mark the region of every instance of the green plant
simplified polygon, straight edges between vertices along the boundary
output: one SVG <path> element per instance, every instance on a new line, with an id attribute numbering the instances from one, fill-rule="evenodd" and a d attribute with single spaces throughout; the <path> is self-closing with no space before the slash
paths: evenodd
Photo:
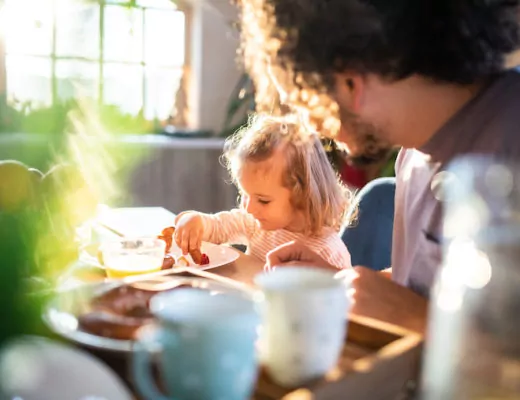
<path id="1" fill-rule="evenodd" d="M 255 95 L 253 83 L 248 74 L 243 73 L 232 92 L 229 99 L 224 123 L 223 127 L 218 136 L 223 137 L 227 137 L 233 134 L 241 127 L 247 123 L 250 113 L 254 112 L 256 107 L 255 100 Z"/>
<path id="2" fill-rule="evenodd" d="M 155 131 L 154 121 L 147 120 L 144 116 L 143 110 L 140 110 L 137 115 L 123 112 L 118 106 L 112 105 L 102 105 L 99 109 L 99 115 L 101 124 L 108 132 L 116 134 L 121 133 L 151 133 Z"/>
<path id="3" fill-rule="evenodd" d="M 97 117 L 102 128 L 108 132 L 115 134 L 122 133 L 150 133 L 154 131 L 154 122 L 146 119 L 141 111 L 136 115 L 126 113 L 117 106 L 113 105 L 103 105 L 99 106 L 86 103 L 79 104 L 77 100 L 69 100 L 45 107 L 38 107 L 29 102 L 10 104 L 4 103 L 0 108 L 0 132 L 17 132 L 52 135 L 60 135 L 68 131 L 72 112 L 89 112 Z"/>
<path id="4" fill-rule="evenodd" d="M 395 175 L 395 164 L 397 156 L 399 149 L 395 149 L 391 154 L 388 160 L 382 169 L 380 175 L 380 177 L 394 177 Z"/>

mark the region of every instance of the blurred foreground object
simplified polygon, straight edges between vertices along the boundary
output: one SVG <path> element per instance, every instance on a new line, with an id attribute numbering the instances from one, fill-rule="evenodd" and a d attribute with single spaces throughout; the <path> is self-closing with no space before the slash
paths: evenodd
<path id="1" fill-rule="evenodd" d="M 36 400 L 108 399 L 128 400 L 132 398 L 130 392 L 112 370 L 86 352 L 53 341 L 31 336 L 27 336 L 13 341 L 0 353 L 0 396 L 13 399 Z"/>
<path id="2" fill-rule="evenodd" d="M 94 215 L 97 204 L 94 192 L 90 190 L 79 169 L 71 165 L 58 165 L 46 174 L 18 162 L 9 160 L 0 162 L 0 258 L 3 262 L 0 271 L 0 300 L 3 305 L 0 312 L 0 317 L 3 322 L 0 326 L 0 348 L 8 340 L 21 334 L 34 333 L 38 332 L 41 326 L 41 307 L 49 290 L 53 288 L 54 279 L 77 258 L 79 245 L 76 241 L 76 228 Z"/>
<path id="3" fill-rule="evenodd" d="M 25 206 L 34 205 L 41 177 L 40 171 L 33 169 L 32 170 L 24 164 L 14 160 L 4 160 L 0 162 L 0 210 L 11 211 L 15 211 L 20 209 Z"/>
<path id="4" fill-rule="evenodd" d="M 494 159 L 473 156 L 459 159 L 446 171 L 439 173 L 443 188 L 438 193 L 444 205 L 445 217 L 443 231 L 443 266 L 434 285 L 430 316 L 429 339 L 424 364 L 423 387 L 425 400 L 444 399 L 518 399 L 520 394 L 520 269 L 518 265 L 520 258 L 520 165 L 500 162 Z"/>

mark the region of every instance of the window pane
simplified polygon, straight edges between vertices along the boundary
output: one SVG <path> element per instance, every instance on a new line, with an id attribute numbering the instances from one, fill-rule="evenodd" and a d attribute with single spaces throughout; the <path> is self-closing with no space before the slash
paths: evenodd
<path id="1" fill-rule="evenodd" d="M 105 16 L 104 27 L 105 31 L 104 50 L 104 56 L 105 60 L 116 61 L 121 61 L 138 62 L 142 61 L 142 42 L 143 38 L 142 25 L 142 10 L 138 9 L 132 9 L 119 6 L 105 6 Z"/>
<path id="2" fill-rule="evenodd" d="M 99 43 L 100 39 L 99 24 L 99 10 L 100 6 L 96 3 L 90 3 L 80 0 L 57 0 L 57 23 L 56 30 L 57 35 L 56 39 L 57 53 L 60 56 L 76 56 L 97 59 L 99 56 Z"/>
<path id="3" fill-rule="evenodd" d="M 173 10 L 171 9 L 177 9 L 177 7 L 174 0 L 135 0 L 135 4 L 140 7 L 146 7 L 144 8 L 150 7 L 157 8 Z M 111 4 L 121 4 L 127 6 L 131 6 L 131 0 L 105 0 L 106 3 Z"/>
<path id="4" fill-rule="evenodd" d="M 155 65 L 164 66 L 182 66 L 184 62 L 185 46 L 185 20 L 184 13 L 177 11 L 167 11 L 150 9 L 145 11 L 145 62 Z"/>
<path id="5" fill-rule="evenodd" d="M 10 101 L 31 102 L 37 107 L 50 105 L 52 101 L 51 60 L 37 57 L 15 56 L 7 56 L 6 58 L 6 65 L 7 93 Z"/>
<path id="6" fill-rule="evenodd" d="M 171 9 L 173 10 L 177 8 L 175 4 L 174 0 L 137 0 L 137 5 L 144 7 L 149 7 L 165 9 Z"/>
<path id="7" fill-rule="evenodd" d="M 5 34 L 6 53 L 13 53 L 33 55 L 50 55 L 52 48 L 52 4 L 50 0 L 6 0 L 2 12 L 6 14 L 2 17 L 3 30 Z"/>
<path id="8" fill-rule="evenodd" d="M 86 97 L 94 99 L 98 98 L 98 83 L 99 67 L 97 63 L 92 63 L 88 62 L 63 60 L 56 63 L 57 93 L 59 99 L 64 100 L 76 97 Z"/>
<path id="9" fill-rule="evenodd" d="M 143 108 L 143 92 L 142 88 L 143 70 L 141 66 L 136 66 L 113 63 L 107 63 L 104 67 L 104 97 L 103 102 L 106 104 L 118 105 L 121 109 L 121 111 L 135 115 Z"/>
<path id="10" fill-rule="evenodd" d="M 151 120 L 156 117 L 160 120 L 165 120 L 172 112 L 182 73 L 181 69 L 147 68 L 146 73 L 146 82 L 145 105 L 146 103 L 145 115 L 146 119 Z"/>

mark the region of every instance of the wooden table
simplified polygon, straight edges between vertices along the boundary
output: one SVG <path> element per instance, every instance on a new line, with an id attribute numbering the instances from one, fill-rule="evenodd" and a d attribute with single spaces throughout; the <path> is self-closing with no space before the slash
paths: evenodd
<path id="1" fill-rule="evenodd" d="M 421 334 L 425 333 L 427 318 L 427 300 L 410 290 L 391 281 L 380 273 L 364 267 L 355 267 L 358 275 L 353 284 L 355 291 L 354 298 L 355 302 L 351 311 L 352 314 L 373 318 L 402 327 Z M 263 271 L 263 263 L 255 258 L 242 254 L 236 262 L 210 271 L 251 285 L 255 275 Z"/>
<path id="2" fill-rule="evenodd" d="M 354 282 L 355 296 L 355 303 L 351 312 L 356 315 L 369 317 L 396 325 L 421 334 L 425 333 L 427 317 L 427 302 L 424 298 L 384 277 L 381 273 L 362 267 L 357 267 L 358 277 Z M 241 253 L 240 257 L 235 262 L 225 266 L 210 270 L 210 272 L 252 285 L 254 276 L 263 271 L 263 263 L 259 260 Z M 98 225 L 97 235 L 111 237 L 115 234 Z M 147 218 L 154 221 L 158 221 L 160 227 L 165 217 L 152 213 Z M 136 219 L 132 217 L 133 225 L 142 232 L 141 219 Z"/>
<path id="3" fill-rule="evenodd" d="M 354 292 L 354 304 L 351 310 L 352 314 L 371 318 L 395 325 L 420 334 L 424 334 L 426 330 L 428 305 L 427 300 L 408 289 L 393 282 L 382 274 L 367 268 L 359 266 L 355 268 L 358 276 L 353 282 Z M 218 268 L 209 270 L 209 272 L 227 277 L 253 286 L 253 278 L 259 273 L 263 272 L 263 263 L 256 258 L 240 253 L 239 258 L 234 262 Z M 99 281 L 100 275 L 81 275 L 80 281 Z M 79 278 L 73 278 L 76 283 Z"/>
<path id="4" fill-rule="evenodd" d="M 355 290 L 354 297 L 354 304 L 350 312 L 354 315 L 376 319 L 424 335 L 427 321 L 427 301 L 413 292 L 393 282 L 379 273 L 363 267 L 355 267 L 358 275 L 353 284 Z M 263 262 L 242 253 L 236 261 L 228 265 L 211 270 L 211 272 L 248 284 L 253 284 L 254 276 L 263 271 Z M 120 375 L 127 384 L 132 387 L 129 371 L 129 360 L 119 354 L 114 354 L 90 350 L 89 351 L 105 362 Z"/>

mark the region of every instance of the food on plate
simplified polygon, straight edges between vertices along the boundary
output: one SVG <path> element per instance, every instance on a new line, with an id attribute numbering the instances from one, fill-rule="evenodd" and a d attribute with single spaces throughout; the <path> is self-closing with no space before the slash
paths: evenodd
<path id="1" fill-rule="evenodd" d="M 200 265 L 206 265 L 210 263 L 209 256 L 208 258 L 207 254 L 203 253 L 201 257 Z"/>
<path id="2" fill-rule="evenodd" d="M 153 320 L 148 321 L 140 318 L 134 318 L 123 316 L 104 310 L 94 310 L 82 315 L 78 318 L 79 326 L 85 331 L 95 335 L 113 339 L 126 340 L 130 340 L 134 338 L 137 330 Z"/>
<path id="3" fill-rule="evenodd" d="M 179 267 L 185 267 L 190 266 L 190 262 L 183 256 L 174 257 L 174 256 L 170 254 L 166 254 L 163 261 L 162 268 L 160 269 L 165 270 L 170 269 L 174 267 L 174 266 Z"/>
<path id="4" fill-rule="evenodd" d="M 122 285 L 106 292 L 92 300 L 91 304 L 93 308 L 102 309 L 118 314 L 138 318 L 147 318 L 151 317 L 148 307 L 149 301 L 156 293 L 155 291 L 148 291 L 135 288 L 129 285 Z"/>
<path id="5" fill-rule="evenodd" d="M 166 251 L 167 253 L 170 249 L 172 245 L 173 241 L 173 235 L 175 231 L 175 227 L 168 227 L 164 229 L 163 229 L 161 233 L 162 234 L 157 237 L 160 239 L 165 241 L 166 243 Z"/>
<path id="6" fill-rule="evenodd" d="M 164 257 L 163 262 L 161 269 L 164 270 L 171 269 L 176 264 L 176 260 L 175 259 L 172 255 L 168 254 L 167 253 Z"/>
<path id="7" fill-rule="evenodd" d="M 158 238 L 166 242 L 166 252 L 168 253 L 173 243 L 173 236 L 175 232 L 175 227 L 171 227 L 164 228 Z M 201 265 L 206 265 L 210 263 L 209 257 L 198 249 L 190 251 L 190 255 L 192 259 L 196 264 Z"/>
<path id="8" fill-rule="evenodd" d="M 179 256 L 176 261 L 176 265 L 179 266 L 183 266 L 185 267 L 190 266 L 190 263 L 187 258 L 183 256 Z"/>
<path id="9" fill-rule="evenodd" d="M 155 290 L 147 290 L 129 285 L 123 285 L 105 292 L 91 300 L 89 311 L 79 316 L 78 321 L 79 327 L 84 331 L 95 335 L 113 339 L 126 340 L 134 340 L 137 332 L 140 328 L 153 322 L 153 317 L 149 309 L 150 299 L 159 292 Z M 180 284 L 168 290 L 174 290 L 183 287 L 191 287 L 190 285 Z"/>
<path id="10" fill-rule="evenodd" d="M 88 312 L 79 316 L 78 321 L 80 327 L 83 330 L 96 335 L 114 339 L 129 340 L 133 338 L 137 330 L 143 326 L 152 322 L 152 316 L 149 309 L 149 302 L 155 292 L 136 289 L 130 286 L 124 285 L 108 291 L 99 296 L 94 298 L 91 303 L 91 310 Z"/>

